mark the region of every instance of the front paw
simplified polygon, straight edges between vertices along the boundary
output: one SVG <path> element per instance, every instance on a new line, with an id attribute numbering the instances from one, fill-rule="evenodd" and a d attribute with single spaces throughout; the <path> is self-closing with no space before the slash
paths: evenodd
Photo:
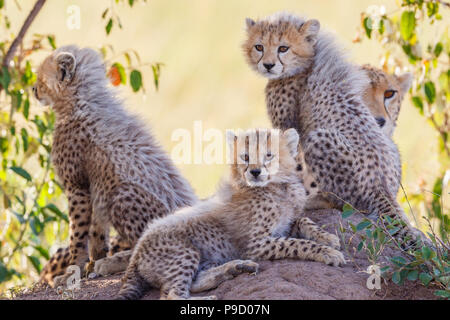
<path id="1" fill-rule="evenodd" d="M 317 254 L 316 261 L 322 262 L 328 265 L 336 266 L 340 266 L 345 264 L 346 262 L 344 256 L 341 252 L 330 247 L 324 246 L 322 248 L 321 246 L 321 251 Z"/>
<path id="2" fill-rule="evenodd" d="M 340 239 L 336 235 L 329 233 L 328 232 L 324 238 L 326 245 L 327 245 L 335 249 L 339 250 L 341 246 L 340 245 Z"/>

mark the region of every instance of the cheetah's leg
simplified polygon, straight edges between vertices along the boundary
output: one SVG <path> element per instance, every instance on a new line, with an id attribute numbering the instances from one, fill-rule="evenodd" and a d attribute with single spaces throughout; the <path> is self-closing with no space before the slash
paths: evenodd
<path id="1" fill-rule="evenodd" d="M 95 262 L 96 261 L 105 257 L 109 249 L 108 243 L 109 241 L 109 225 L 107 222 L 99 221 L 96 217 L 94 212 L 91 223 L 89 233 L 89 263 L 85 266 L 85 270 L 87 274 L 91 273 L 93 271 Z"/>
<path id="2" fill-rule="evenodd" d="M 268 260 L 290 258 L 305 260 L 311 260 L 325 263 L 329 265 L 338 266 L 344 264 L 345 260 L 342 253 L 330 247 L 319 244 L 316 242 L 309 240 L 290 238 L 282 238 L 266 237 L 254 243 L 247 252 L 247 257 L 255 261 L 262 260 Z"/>
<path id="3" fill-rule="evenodd" d="M 71 260 L 69 247 L 64 248 L 59 248 L 55 254 L 49 260 L 42 270 L 40 276 L 40 282 L 47 283 L 54 288 L 54 278 L 63 274 L 65 271 Z"/>
<path id="4" fill-rule="evenodd" d="M 190 291 L 193 293 L 209 290 L 215 288 L 225 281 L 231 279 L 244 272 L 249 273 L 255 273 L 258 271 L 259 265 L 251 260 L 234 260 L 226 263 L 217 267 L 206 270 L 199 272 L 195 280 L 192 284 Z"/>
<path id="5" fill-rule="evenodd" d="M 93 269 L 94 273 L 98 275 L 105 276 L 124 271 L 126 270 L 132 254 L 132 250 L 126 250 L 117 253 L 111 256 L 100 259 L 95 261 Z"/>
<path id="6" fill-rule="evenodd" d="M 298 238 L 302 237 L 311 240 L 313 240 L 321 244 L 330 246 L 336 249 L 340 249 L 340 243 L 339 238 L 335 235 L 325 231 L 318 226 L 310 219 L 306 217 L 298 219 L 294 221 L 291 231 L 291 237 Z"/>
<path id="7" fill-rule="evenodd" d="M 85 264 L 89 258 L 87 247 L 88 243 L 88 235 L 92 211 L 90 195 L 89 191 L 82 189 L 77 189 L 69 186 L 67 189 L 69 205 L 70 237 L 69 249 L 71 258 L 69 264 L 78 266 L 82 271 Z M 57 286 L 66 284 L 66 279 L 73 273 L 67 273 L 54 278 L 54 285 Z"/>

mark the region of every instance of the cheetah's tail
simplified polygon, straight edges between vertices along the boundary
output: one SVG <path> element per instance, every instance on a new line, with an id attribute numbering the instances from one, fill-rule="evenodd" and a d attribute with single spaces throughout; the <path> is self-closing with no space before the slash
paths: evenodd
<path id="1" fill-rule="evenodd" d="M 142 297 L 144 293 L 150 289 L 150 285 L 148 283 L 138 272 L 136 266 L 129 265 L 128 269 L 122 280 L 123 282 L 122 286 L 115 300 L 136 300 Z"/>

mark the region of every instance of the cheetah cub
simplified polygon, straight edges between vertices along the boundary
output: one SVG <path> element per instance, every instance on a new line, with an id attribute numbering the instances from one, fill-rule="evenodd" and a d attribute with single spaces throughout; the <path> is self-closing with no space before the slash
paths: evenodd
<path id="1" fill-rule="evenodd" d="M 254 130 L 236 135 L 228 131 L 227 140 L 233 155 L 232 159 L 230 180 L 212 199 L 201 202 L 195 206 L 184 209 L 150 224 L 136 246 L 126 272 L 118 299 L 135 299 L 140 297 L 148 287 L 161 288 L 161 299 L 190 299 L 190 291 L 198 292 L 210 289 L 217 285 L 217 277 L 221 274 L 221 270 L 236 266 L 233 273 L 257 271 L 257 264 L 251 261 L 288 258 L 313 260 L 336 266 L 346 263 L 342 253 L 329 246 L 340 246 L 337 237 L 322 231 L 309 220 L 295 220 L 302 209 L 305 198 L 305 191 L 294 172 L 296 163 L 294 158 L 297 152 L 298 135 L 295 129 L 289 129 L 277 135 L 278 130 Z M 294 238 L 289 235 L 305 237 L 312 240 Z"/>
<path id="2" fill-rule="evenodd" d="M 401 178 L 401 170 L 398 149 L 392 139 L 383 133 L 363 100 L 363 94 L 369 83 L 369 76 L 358 66 L 351 64 L 336 43 L 334 36 L 324 32 L 319 32 L 320 22 L 314 19 L 309 20 L 289 14 L 279 13 L 259 21 L 247 19 L 247 38 L 243 46 L 247 61 L 253 69 L 269 79 L 266 89 L 266 100 L 268 113 L 274 127 L 282 129 L 296 128 L 300 134 L 301 151 L 310 180 L 304 182 L 307 188 L 316 188 L 331 202 L 340 207 L 346 202 L 375 219 L 382 215 L 402 220 L 403 225 L 395 235 L 407 247 L 419 244 L 416 238 L 426 239 L 420 231 L 412 227 L 396 198 Z"/>
<path id="3" fill-rule="evenodd" d="M 111 87 L 107 78 L 104 64 L 99 54 L 92 49 L 73 46 L 65 46 L 56 50 L 42 62 L 38 70 L 34 94 L 43 105 L 51 105 L 56 117 L 52 149 L 52 159 L 55 170 L 64 187 L 69 203 L 70 237 L 69 251 L 71 264 L 83 268 L 88 259 L 92 262 L 105 256 L 108 249 L 108 239 L 109 229 L 112 225 L 121 238 L 133 247 L 150 221 L 168 214 L 178 208 L 193 204 L 197 200 L 189 184 L 180 174 L 164 151 L 138 120 L 127 113 Z M 68 273 L 55 279 L 56 285 L 65 283 Z M 52 265 L 50 272 L 65 270 L 65 265 Z M 47 279 L 52 279 L 52 274 L 47 274 Z M 61 264 L 68 263 L 61 259 Z"/>
<path id="4" fill-rule="evenodd" d="M 370 82 L 363 94 L 363 99 L 365 104 L 368 108 L 385 135 L 391 138 L 395 130 L 403 99 L 410 87 L 412 82 L 412 73 L 405 73 L 398 76 L 389 74 L 378 68 L 376 68 L 366 64 L 361 67 L 366 73 L 369 78 Z"/>
<path id="5" fill-rule="evenodd" d="M 399 76 L 389 74 L 380 69 L 366 64 L 361 67 L 366 73 L 370 80 L 368 87 L 364 90 L 363 97 L 364 102 L 384 134 L 391 139 L 396 126 L 403 99 L 410 87 L 412 80 L 412 73 L 405 73 Z M 340 209 L 336 203 L 328 202 L 327 199 L 320 195 L 317 188 L 317 184 L 313 183 L 313 180 L 307 172 L 302 153 L 300 151 L 297 157 L 299 173 L 299 177 L 310 187 L 307 191 L 310 195 L 305 206 L 305 210 L 331 208 Z M 397 158 L 396 166 L 401 167 L 400 158 Z M 312 182 L 314 187 L 311 187 Z"/>

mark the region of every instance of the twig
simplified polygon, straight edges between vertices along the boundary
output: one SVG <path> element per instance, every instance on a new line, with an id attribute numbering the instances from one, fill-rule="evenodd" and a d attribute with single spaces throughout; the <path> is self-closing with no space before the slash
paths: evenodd
<path id="1" fill-rule="evenodd" d="M 2 63 L 2 67 L 6 67 L 7 68 L 15 53 L 17 48 L 22 42 L 24 37 L 30 26 L 43 6 L 46 0 L 38 0 L 33 7 L 21 28 L 17 36 L 12 43 L 5 56 Z M 2 89 L 0 86 L 0 90 Z"/>

